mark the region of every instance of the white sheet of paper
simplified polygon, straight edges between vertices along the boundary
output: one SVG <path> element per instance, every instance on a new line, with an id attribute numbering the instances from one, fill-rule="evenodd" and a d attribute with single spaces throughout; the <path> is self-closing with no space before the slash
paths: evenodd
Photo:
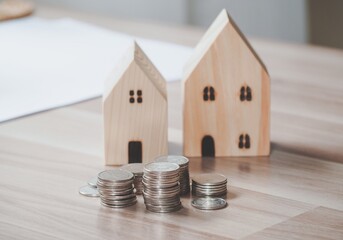
<path id="1" fill-rule="evenodd" d="M 133 40 L 137 42 L 168 81 L 177 80 L 181 78 L 184 65 L 189 58 L 191 52 L 190 48 L 174 44 L 151 40 L 138 38 L 100 28 L 71 19 L 47 20 L 34 17 L 0 23 L 0 122 L 41 111 L 74 103 L 102 95 L 104 83 L 114 66 L 121 58 Z"/>

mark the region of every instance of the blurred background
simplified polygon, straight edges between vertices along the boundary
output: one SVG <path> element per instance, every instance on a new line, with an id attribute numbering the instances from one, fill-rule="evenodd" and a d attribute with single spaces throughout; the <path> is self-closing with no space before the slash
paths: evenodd
<path id="1" fill-rule="evenodd" d="M 172 0 L 86 0 L 31 0 L 38 5 L 46 5 L 66 8 L 70 9 L 116 17 L 122 19 L 158 22 L 171 25 L 192 25 L 207 28 L 222 8 L 226 8 L 238 24 L 244 33 L 251 37 L 276 40 L 285 42 L 306 43 L 338 48 L 343 48 L 343 0 L 337 0 L 253 0 Z"/>

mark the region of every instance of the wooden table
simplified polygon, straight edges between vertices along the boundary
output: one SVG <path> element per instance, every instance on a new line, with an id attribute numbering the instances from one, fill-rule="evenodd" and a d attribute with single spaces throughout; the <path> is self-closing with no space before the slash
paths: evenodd
<path id="1" fill-rule="evenodd" d="M 0 124 L 0 239 L 172 239 L 343 239 L 343 63 L 343 52 L 338 50 L 254 40 L 252 43 L 268 67 L 272 78 L 272 124 L 271 128 L 272 152 L 270 157 L 258 158 L 220 158 L 209 160 L 191 159 L 190 165 L 191 175 L 203 172 L 215 172 L 225 174 L 229 180 L 228 208 L 217 211 L 200 211 L 191 207 L 189 197 L 181 198 L 184 208 L 179 212 L 168 214 L 154 214 L 146 211 L 141 196 L 137 205 L 126 209 L 114 210 L 102 207 L 98 199 L 80 196 L 77 189 L 104 168 L 102 129 L 101 100 L 96 99 Z M 202 30 L 144 23 L 136 23 L 41 7 L 36 14 L 45 17 L 72 16 L 82 20 L 145 37 L 152 37 L 190 45 L 194 45 L 202 35 Z M 182 154 L 182 141 L 180 81 L 168 84 L 169 98 L 169 124 L 170 154 Z"/>

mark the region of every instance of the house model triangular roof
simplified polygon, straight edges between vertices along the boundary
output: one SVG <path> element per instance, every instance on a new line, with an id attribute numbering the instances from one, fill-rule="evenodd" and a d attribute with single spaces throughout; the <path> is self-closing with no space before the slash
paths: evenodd
<path id="1" fill-rule="evenodd" d="M 226 9 L 223 9 L 211 25 L 199 42 L 195 48 L 193 54 L 184 69 L 185 75 L 184 79 L 187 80 L 189 76 L 194 70 L 197 66 L 206 53 L 210 48 L 217 38 L 225 28 L 231 25 L 246 45 L 250 50 L 250 51 L 255 57 L 267 74 L 268 72 L 266 67 L 263 62 L 260 58 L 244 35 L 240 30 L 228 13 Z"/>
<path id="2" fill-rule="evenodd" d="M 166 82 L 161 74 L 135 41 L 129 48 L 121 61 L 112 72 L 107 80 L 105 84 L 105 89 L 103 97 L 104 100 L 109 96 L 113 89 L 116 85 L 121 79 L 122 75 L 127 71 L 131 63 L 135 62 L 145 74 L 162 96 L 166 99 L 167 97 Z"/>

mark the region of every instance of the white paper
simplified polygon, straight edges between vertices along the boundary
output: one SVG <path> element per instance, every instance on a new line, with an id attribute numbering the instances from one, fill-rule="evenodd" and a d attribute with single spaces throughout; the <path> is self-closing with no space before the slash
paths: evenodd
<path id="1" fill-rule="evenodd" d="M 181 78 L 184 65 L 190 57 L 191 49 L 180 45 L 145 39 L 137 38 L 103 29 L 71 19 L 48 20 L 33 17 L 0 23 L 0 122 L 41 111 L 74 103 L 102 95 L 105 80 L 126 51 L 134 39 L 168 81 L 177 80 Z"/>

